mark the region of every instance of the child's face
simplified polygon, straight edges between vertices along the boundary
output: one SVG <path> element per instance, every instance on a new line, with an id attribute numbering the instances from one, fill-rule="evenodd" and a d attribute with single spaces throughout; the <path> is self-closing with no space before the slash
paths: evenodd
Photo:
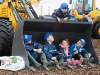
<path id="1" fill-rule="evenodd" d="M 80 40 L 75 44 L 79 47 L 83 47 L 83 46 Z"/>
<path id="2" fill-rule="evenodd" d="M 26 43 L 27 44 L 31 44 L 33 42 L 31 40 Z"/>
<path id="3" fill-rule="evenodd" d="M 47 41 L 53 42 L 54 40 L 54 39 L 53 35 L 50 35 L 47 39 Z"/>
<path id="4" fill-rule="evenodd" d="M 68 42 L 64 40 L 62 42 L 63 47 L 64 46 L 69 46 Z"/>
<path id="5" fill-rule="evenodd" d="M 67 12 L 67 9 L 62 9 L 60 10 L 64 13 Z"/>

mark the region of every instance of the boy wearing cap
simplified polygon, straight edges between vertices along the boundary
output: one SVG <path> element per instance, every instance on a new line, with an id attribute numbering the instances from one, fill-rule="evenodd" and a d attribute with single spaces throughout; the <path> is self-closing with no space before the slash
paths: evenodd
<path id="1" fill-rule="evenodd" d="M 46 58 L 45 53 L 43 53 L 42 48 L 43 48 L 41 44 L 36 42 L 32 41 L 32 35 L 30 35 L 24 34 L 23 37 L 24 42 L 26 50 L 27 50 L 27 54 L 31 63 L 34 63 L 36 67 L 40 67 L 42 65 L 36 61 L 36 60 L 39 56 L 42 63 L 43 61 L 43 66 L 46 70 L 50 70 L 47 68 L 47 66 L 49 63 Z"/>
<path id="2" fill-rule="evenodd" d="M 86 45 L 86 41 L 83 39 L 79 39 L 77 43 L 72 45 L 71 45 L 70 49 L 72 53 L 73 58 L 76 59 L 80 59 L 81 64 L 82 64 L 83 61 L 85 65 L 86 64 L 91 66 L 94 66 L 90 63 L 93 62 L 94 58 L 93 58 L 91 53 L 87 51 L 84 47 Z M 84 62 L 83 59 L 82 58 L 84 58 Z M 85 58 L 86 58 L 86 59 L 85 60 Z M 80 66 L 81 66 L 81 65 L 80 65 Z"/>
<path id="3" fill-rule="evenodd" d="M 58 52 L 60 51 L 57 51 L 56 46 L 53 44 L 54 38 L 52 34 L 53 33 L 47 32 L 46 32 L 44 36 L 45 43 L 44 41 L 43 46 L 43 50 L 46 55 L 46 56 L 48 60 L 48 61 L 53 62 L 55 62 L 57 68 L 60 69 L 62 69 L 58 66 L 61 65 L 68 66 L 69 67 L 65 61 L 64 63 L 64 60 L 63 55 Z M 58 63 L 58 61 L 59 61 L 59 62 Z"/>
<path id="4" fill-rule="evenodd" d="M 62 19 L 65 21 L 69 18 L 70 18 L 70 15 L 68 11 L 69 7 L 68 9 L 68 4 L 64 2 L 64 3 L 61 4 L 59 9 L 57 9 L 52 13 L 52 17 L 57 19 L 57 20 L 59 23 L 61 18 Z"/>

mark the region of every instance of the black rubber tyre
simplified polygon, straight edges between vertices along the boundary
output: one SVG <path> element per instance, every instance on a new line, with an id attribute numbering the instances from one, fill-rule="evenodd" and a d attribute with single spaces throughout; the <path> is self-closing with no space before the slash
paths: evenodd
<path id="1" fill-rule="evenodd" d="M 9 21 L 4 19 L 0 19 L 0 56 L 11 56 L 12 52 L 12 46 L 14 34 L 13 28 L 11 24 L 11 22 L 9 22 Z"/>
<path id="2" fill-rule="evenodd" d="M 100 22 L 95 25 L 94 26 L 92 32 L 92 34 L 93 38 L 100 39 L 100 33 L 98 31 L 100 27 Z"/>

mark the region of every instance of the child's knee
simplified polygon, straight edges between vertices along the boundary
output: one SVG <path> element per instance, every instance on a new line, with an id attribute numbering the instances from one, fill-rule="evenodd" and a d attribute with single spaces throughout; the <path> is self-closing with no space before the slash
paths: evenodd
<path id="1" fill-rule="evenodd" d="M 75 60 L 76 65 L 80 64 L 80 61 L 79 60 Z"/>
<path id="2" fill-rule="evenodd" d="M 72 65 L 72 61 L 71 60 L 67 60 L 67 63 L 70 65 Z"/>

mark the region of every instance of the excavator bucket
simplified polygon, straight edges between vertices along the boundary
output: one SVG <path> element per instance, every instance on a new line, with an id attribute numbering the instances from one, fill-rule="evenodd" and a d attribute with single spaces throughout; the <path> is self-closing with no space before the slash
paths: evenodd
<path id="1" fill-rule="evenodd" d="M 77 22 L 72 20 L 68 20 L 65 22 L 63 22 L 63 21 L 59 23 L 58 21 L 57 23 L 55 19 L 32 19 L 30 20 L 24 20 L 18 21 L 17 28 L 15 34 L 14 41 L 13 39 L 12 55 L 17 56 L 22 56 L 25 61 L 26 67 L 27 68 L 29 69 L 30 68 L 28 58 L 26 54 L 26 51 L 24 45 L 22 36 L 24 33 L 28 34 L 32 34 L 33 36 L 33 41 L 36 41 L 42 43 L 44 42 L 43 36 L 45 32 L 52 32 L 55 40 L 54 43 L 57 47 L 58 49 L 58 44 L 60 43 L 62 39 L 68 38 L 70 43 L 71 44 L 75 43 L 80 39 L 78 38 L 82 38 L 86 40 L 86 44 L 85 48 L 90 52 L 92 53 L 94 58 L 95 58 L 94 62 L 95 64 L 99 62 L 99 61 L 96 51 L 95 53 L 95 49 L 93 47 L 91 40 L 91 35 L 92 25 L 91 23 L 83 22 Z"/>

